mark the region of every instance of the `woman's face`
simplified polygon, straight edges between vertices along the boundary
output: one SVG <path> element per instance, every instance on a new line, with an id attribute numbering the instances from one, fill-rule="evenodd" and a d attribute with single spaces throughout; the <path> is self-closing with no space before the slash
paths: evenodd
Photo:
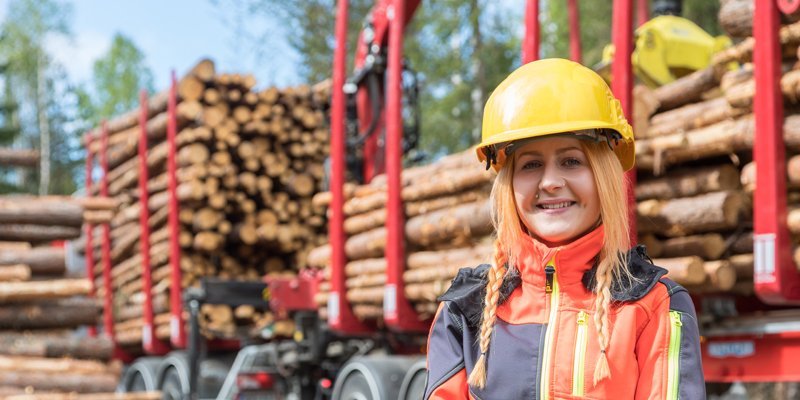
<path id="1" fill-rule="evenodd" d="M 518 213 L 529 232 L 548 245 L 555 246 L 566 244 L 592 229 L 600 218 L 600 202 L 592 170 L 578 138 L 560 137 L 551 137 L 533 141 L 516 150 L 514 154 L 515 159 L 513 175 L 513 185 Z"/>

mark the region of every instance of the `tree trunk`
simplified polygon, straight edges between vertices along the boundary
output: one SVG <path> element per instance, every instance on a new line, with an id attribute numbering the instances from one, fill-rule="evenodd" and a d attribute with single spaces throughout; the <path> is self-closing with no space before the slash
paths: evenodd
<path id="1" fill-rule="evenodd" d="M 687 235 L 687 234 L 729 229 L 736 227 L 745 204 L 741 193 L 733 191 L 715 192 L 693 197 L 662 201 L 654 200 L 643 201 L 637 204 L 639 233 L 658 233 L 672 237 Z"/>
<path id="2" fill-rule="evenodd" d="M 47 106 L 48 102 L 47 95 L 47 79 L 45 75 L 45 55 L 40 52 L 37 64 L 37 88 L 36 101 L 37 115 L 40 137 L 40 149 L 41 153 L 40 164 L 40 170 L 39 195 L 47 195 L 49 191 L 51 171 L 50 161 L 50 123 L 47 116 Z"/>
<path id="3" fill-rule="evenodd" d="M 0 371 L 0 385 L 7 386 L 14 386 L 31 387 L 35 390 L 42 391 L 59 391 L 84 393 L 111 392 L 115 390 L 118 382 L 118 376 L 111 373 L 93 374 L 71 373 L 51 373 L 35 371 Z"/>
<path id="4" fill-rule="evenodd" d="M 50 226 L 23 224 L 2 224 L 0 227 L 0 240 L 39 242 L 46 242 L 56 240 L 62 240 L 78 238 L 81 233 L 80 227 L 60 226 Z"/>
<path id="5" fill-rule="evenodd" d="M 721 256 L 725 249 L 725 241 L 721 234 L 715 233 L 710 234 L 691 236 L 678 237 L 665 240 L 662 244 L 662 251 L 660 257 L 669 258 L 674 257 L 697 256 L 707 260 L 716 260 Z"/>
<path id="6" fill-rule="evenodd" d="M 22 264 L 17 264 L 13 265 L 0 265 L 0 282 L 7 282 L 26 281 L 30 279 L 31 275 L 31 270 L 29 266 Z"/>
<path id="7" fill-rule="evenodd" d="M 710 192 L 732 190 L 740 188 L 740 179 L 738 169 L 729 163 L 724 165 L 690 169 L 672 172 L 667 176 L 659 178 L 638 181 L 635 189 L 637 201 L 649 199 L 669 199 L 694 196 Z"/>
<path id="8" fill-rule="evenodd" d="M 660 111 L 669 110 L 690 103 L 697 101 L 703 93 L 717 85 L 721 74 L 716 71 L 714 66 L 710 66 L 653 90 L 660 104 Z"/>
<path id="9" fill-rule="evenodd" d="M 52 358 L 69 357 L 84 359 L 109 360 L 112 354 L 112 342 L 106 338 L 82 338 L 71 336 L 61 337 L 38 334 L 11 332 L 0 332 L 0 354 L 40 357 L 48 357 Z"/>
<path id="10" fill-rule="evenodd" d="M 668 258 L 662 258 L 654 259 L 653 263 L 658 266 L 665 268 L 669 271 L 667 277 L 682 285 L 702 284 L 706 279 L 706 274 L 703 268 L 703 260 L 698 257 L 690 256 L 691 257 Z"/>

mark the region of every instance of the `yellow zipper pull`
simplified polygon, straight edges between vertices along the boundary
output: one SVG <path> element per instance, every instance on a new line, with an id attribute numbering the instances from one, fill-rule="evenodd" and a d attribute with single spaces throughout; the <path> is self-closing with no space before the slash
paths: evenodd
<path id="1" fill-rule="evenodd" d="M 588 314 L 584 311 L 582 310 L 578 312 L 577 319 L 577 324 L 580 325 L 585 325 L 587 322 L 587 316 Z"/>
<path id="2" fill-rule="evenodd" d="M 678 327 L 682 326 L 682 323 L 680 314 L 676 312 L 671 312 L 670 315 L 673 325 L 678 326 Z"/>
<path id="3" fill-rule="evenodd" d="M 553 289 L 554 282 L 555 266 L 555 255 L 546 265 L 545 270 L 546 277 L 545 288 L 545 293 L 552 293 Z"/>

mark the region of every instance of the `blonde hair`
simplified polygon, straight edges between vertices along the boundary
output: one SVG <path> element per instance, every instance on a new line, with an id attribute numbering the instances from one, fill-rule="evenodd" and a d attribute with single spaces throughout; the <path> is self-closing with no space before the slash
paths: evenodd
<path id="1" fill-rule="evenodd" d="M 593 174 L 600 202 L 600 214 L 604 227 L 605 234 L 596 269 L 596 284 L 594 290 L 596 295 L 594 320 L 601 352 L 594 373 L 594 385 L 611 376 L 606 353 L 610 338 L 609 315 L 612 282 L 631 282 L 635 279 L 628 270 L 627 253 L 630 248 L 630 237 L 627 196 L 623 169 L 618 159 L 605 142 L 589 142 L 581 140 L 581 146 L 593 171 L 605 171 Z M 510 265 L 514 265 L 519 258 L 519 252 L 526 233 L 517 210 L 513 187 L 514 158 L 508 160 L 495 179 L 490 196 L 493 223 L 496 233 L 493 262 L 488 272 L 488 281 L 479 335 L 480 355 L 468 380 L 469 385 L 484 389 L 486 382 L 486 358 L 496 317 L 500 287 Z"/>

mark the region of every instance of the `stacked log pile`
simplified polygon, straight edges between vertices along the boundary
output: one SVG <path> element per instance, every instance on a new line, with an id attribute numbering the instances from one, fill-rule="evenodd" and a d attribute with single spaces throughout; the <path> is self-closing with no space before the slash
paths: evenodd
<path id="1" fill-rule="evenodd" d="M 326 125 L 329 91 L 326 86 L 255 90 L 256 83 L 252 75 L 218 74 L 211 60 L 202 60 L 178 82 L 177 185 L 180 231 L 182 288 L 198 285 L 201 277 L 256 280 L 267 274 L 291 273 L 305 266 L 307 252 L 322 243 L 326 234 L 324 210 L 312 207 L 311 198 L 320 188 L 324 173 L 323 164 L 328 151 L 328 132 Z M 112 283 L 115 296 L 115 330 L 120 343 L 140 349 L 142 337 L 142 293 L 139 214 L 143 206 L 149 210 L 150 245 L 154 311 L 158 338 L 167 339 L 170 334 L 168 300 L 170 283 L 167 174 L 167 95 L 165 91 L 154 96 L 148 101 L 147 205 L 143 204 L 138 184 L 139 174 L 138 144 L 140 135 L 139 109 L 118 117 L 108 123 L 109 195 L 120 202 L 120 212 L 110 223 L 111 235 Z M 205 306 L 203 323 L 206 335 L 218 337 L 233 335 L 237 326 L 263 320 L 266 316 L 248 311 Z M 98 263 L 94 276 L 102 293 L 102 265 Z M 99 151 L 101 143 L 97 132 L 92 132 L 92 150 Z M 92 245 L 96 261 L 100 259 L 101 241 L 96 239 Z"/>
<path id="2" fill-rule="evenodd" d="M 408 270 L 404 276 L 406 291 L 418 312 L 426 316 L 432 315 L 436 306 L 435 298 L 446 289 L 459 267 L 477 265 L 491 255 L 490 235 L 492 230 L 489 214 L 488 197 L 494 173 L 480 168 L 475 161 L 474 150 L 449 156 L 433 164 L 404 170 L 402 196 L 405 208 L 406 264 Z M 354 306 L 354 311 L 360 319 L 380 322 L 382 318 L 382 305 L 385 279 L 386 261 L 383 254 L 386 243 L 385 217 L 386 184 L 384 176 L 379 176 L 367 185 L 346 188 L 345 218 L 345 230 L 348 237 L 345 247 L 348 262 L 346 266 L 347 296 Z M 329 269 L 330 247 L 326 245 L 313 250 L 308 262 L 314 267 Z M 329 286 L 327 281 L 316 299 L 324 317 Z M 314 198 L 321 205 L 328 205 L 330 193 L 325 192 Z"/>
<path id="3" fill-rule="evenodd" d="M 29 393 L 106 393 L 115 391 L 121 370 L 121 364 L 110 361 L 112 350 L 111 342 L 107 339 L 81 337 L 74 331 L 80 327 L 97 325 L 103 309 L 97 299 L 89 297 L 92 282 L 85 278 L 69 278 L 66 273 L 64 248 L 49 246 L 48 242 L 78 237 L 81 225 L 85 222 L 107 222 L 112 219 L 116 204 L 106 199 L 88 198 L 6 196 L 0 198 L 0 267 L 0 396 Z"/>
<path id="4" fill-rule="evenodd" d="M 669 265 L 673 279 L 679 276 L 693 292 L 723 292 L 752 293 L 753 253 L 752 219 L 755 166 L 751 161 L 755 131 L 753 108 L 755 88 L 752 63 L 753 38 L 748 38 L 716 55 L 712 66 L 691 76 L 655 90 L 653 114 L 645 126 L 636 127 L 639 176 L 636 192 L 640 241 L 647 246 L 658 265 Z M 800 177 L 800 160 L 792 157 L 800 148 L 800 117 L 796 107 L 800 92 L 800 67 L 797 56 L 800 43 L 800 23 L 794 22 L 780 28 L 780 39 L 784 50 L 783 73 L 780 82 L 785 101 L 784 138 L 787 148 L 790 211 L 788 223 L 792 234 L 800 236 L 800 215 L 794 214 L 800 193 L 795 193 Z M 749 35 L 752 29 L 752 1 L 731 1 L 723 3 L 719 19 L 724 28 L 734 36 Z M 695 78 L 704 73 L 713 77 L 706 82 Z M 733 60 L 742 64 L 739 68 L 728 68 Z M 790 16 L 784 22 L 797 21 L 798 17 Z"/>

